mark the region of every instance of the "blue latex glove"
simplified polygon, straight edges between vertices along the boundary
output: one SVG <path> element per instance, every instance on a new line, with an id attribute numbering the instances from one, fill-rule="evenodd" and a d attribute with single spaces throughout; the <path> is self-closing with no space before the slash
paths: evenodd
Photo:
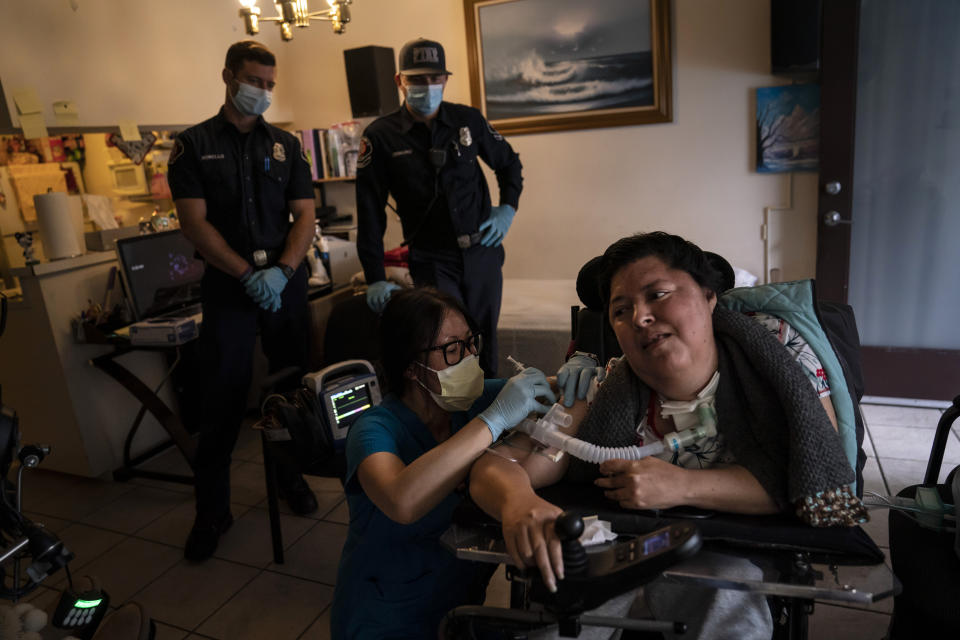
<path id="1" fill-rule="evenodd" d="M 552 404 L 556 399 L 544 374 L 538 369 L 528 367 L 522 372 L 509 379 L 501 391 L 493 401 L 479 416 L 487 425 L 495 441 L 503 431 L 518 425 L 530 412 L 546 413 L 551 407 L 536 400 L 537 396 L 546 399 Z"/>
<path id="2" fill-rule="evenodd" d="M 605 375 L 605 369 L 598 365 L 597 361 L 591 356 L 577 352 L 560 368 L 557 374 L 557 384 L 562 393 L 564 406 L 572 407 L 575 400 L 585 400 L 592 378 L 597 377 L 601 382 Z"/>
<path id="3" fill-rule="evenodd" d="M 501 205 L 492 208 L 489 218 L 480 224 L 478 231 L 485 232 L 480 241 L 480 244 L 487 247 L 496 246 L 500 246 L 506 234 L 510 227 L 516 211 L 511 205 Z"/>
<path id="4" fill-rule="evenodd" d="M 282 305 L 282 301 L 280 293 L 273 294 L 262 303 L 260 305 L 263 309 L 268 311 L 272 313 L 276 312 L 280 309 Z"/>
<path id="5" fill-rule="evenodd" d="M 390 298 L 393 291 L 400 289 L 399 285 L 383 280 L 372 283 L 368 286 L 366 294 L 366 301 L 370 309 L 376 313 L 380 313 L 386 305 Z"/>
<path id="6" fill-rule="evenodd" d="M 256 271 L 242 281 L 248 295 L 262 308 L 269 311 L 275 311 L 280 308 L 280 295 L 288 282 L 288 278 L 279 267 L 274 266 L 268 269 Z"/>
<path id="7" fill-rule="evenodd" d="M 255 303 L 259 305 L 268 297 L 265 285 L 260 277 L 254 278 L 258 272 L 252 271 L 240 280 L 244 287 L 246 292 Z"/>

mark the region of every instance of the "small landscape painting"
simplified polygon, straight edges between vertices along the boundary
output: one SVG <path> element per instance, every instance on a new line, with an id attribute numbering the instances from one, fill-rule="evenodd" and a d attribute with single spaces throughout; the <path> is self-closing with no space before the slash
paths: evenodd
<path id="1" fill-rule="evenodd" d="M 756 120 L 757 172 L 814 171 L 818 170 L 820 122 L 820 90 L 817 84 L 802 84 L 757 89 L 757 116 Z"/>

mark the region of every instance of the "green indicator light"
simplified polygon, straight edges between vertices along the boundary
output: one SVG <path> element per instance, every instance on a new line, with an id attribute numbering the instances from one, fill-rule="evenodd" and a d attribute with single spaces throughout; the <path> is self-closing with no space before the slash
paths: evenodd
<path id="1" fill-rule="evenodd" d="M 102 599 L 98 599 L 96 600 L 77 600 L 74 605 L 75 608 L 79 608 L 84 609 L 97 607 L 102 601 Z"/>

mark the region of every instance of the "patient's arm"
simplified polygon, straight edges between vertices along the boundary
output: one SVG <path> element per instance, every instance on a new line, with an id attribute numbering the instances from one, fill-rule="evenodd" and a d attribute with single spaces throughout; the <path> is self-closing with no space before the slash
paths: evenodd
<path id="1" fill-rule="evenodd" d="M 820 401 L 825 410 L 830 421 L 835 431 L 838 431 L 838 423 L 833 405 L 831 398 L 828 396 L 820 398 Z"/>
<path id="2" fill-rule="evenodd" d="M 778 513 L 777 505 L 752 474 L 744 467 L 734 464 L 702 469 L 686 469 L 654 457 L 648 457 L 637 461 L 610 460 L 600 464 L 600 472 L 606 476 L 597 479 L 594 484 L 605 489 L 605 495 L 625 508 L 640 509 L 667 508 L 684 505 L 734 513 L 755 514 Z"/>

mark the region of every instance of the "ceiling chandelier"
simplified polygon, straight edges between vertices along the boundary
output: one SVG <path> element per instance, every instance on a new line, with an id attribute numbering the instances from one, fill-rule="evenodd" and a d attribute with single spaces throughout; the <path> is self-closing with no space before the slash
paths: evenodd
<path id="1" fill-rule="evenodd" d="M 259 33 L 259 21 L 278 22 L 283 40 L 290 41 L 293 37 L 292 26 L 303 27 L 308 27 L 311 20 L 321 20 L 331 22 L 334 33 L 340 34 L 344 32 L 346 23 L 350 22 L 351 17 L 349 7 L 353 0 L 325 0 L 330 8 L 317 11 L 309 11 L 308 0 L 284 0 L 276 1 L 275 5 L 279 15 L 271 17 L 260 18 L 261 11 L 256 5 L 256 0 L 240 0 L 241 8 L 238 15 L 243 18 L 247 35 L 254 35 Z"/>

